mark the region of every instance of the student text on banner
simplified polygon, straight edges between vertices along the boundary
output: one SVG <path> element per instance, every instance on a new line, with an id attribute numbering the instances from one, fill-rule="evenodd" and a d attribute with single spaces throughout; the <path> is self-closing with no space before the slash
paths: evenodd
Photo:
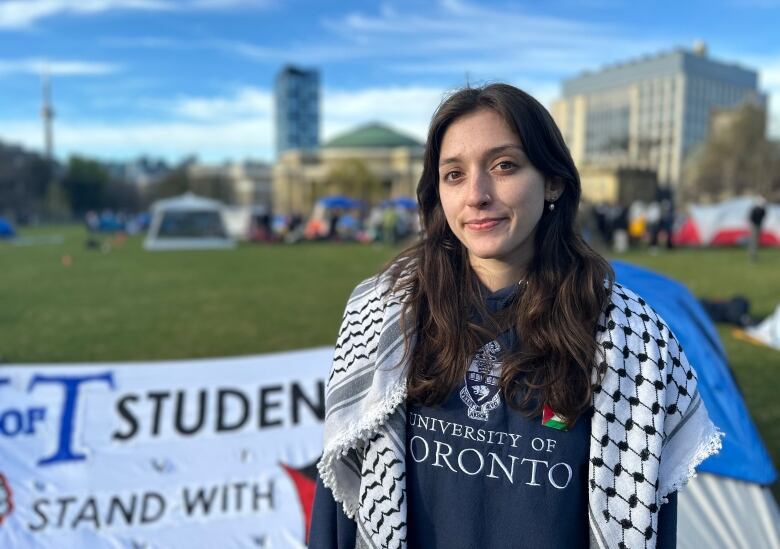
<path id="1" fill-rule="evenodd" d="M 305 543 L 305 528 L 316 463 L 320 456 L 325 382 L 333 350 L 329 348 L 247 357 L 185 361 L 75 365 L 13 365 L 0 367 L 0 547 L 302 547 Z"/>

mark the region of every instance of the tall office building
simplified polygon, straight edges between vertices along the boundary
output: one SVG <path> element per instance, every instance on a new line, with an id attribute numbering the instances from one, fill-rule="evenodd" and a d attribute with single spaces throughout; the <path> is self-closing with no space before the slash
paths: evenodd
<path id="1" fill-rule="evenodd" d="M 276 150 L 278 155 L 288 150 L 315 150 L 319 144 L 319 126 L 320 122 L 319 97 L 320 80 L 319 71 L 315 69 L 308 70 L 288 65 L 283 68 L 276 76 L 275 87 Z"/>
<path id="2" fill-rule="evenodd" d="M 683 162 L 688 152 L 707 137 L 711 112 L 716 109 L 734 107 L 747 101 L 765 104 L 766 98 L 758 91 L 756 71 L 714 60 L 707 56 L 706 45 L 697 44 L 692 51 L 680 49 L 607 67 L 596 72 L 586 72 L 563 83 L 562 98 L 553 104 L 552 113 L 560 128 L 578 166 L 595 165 L 651 169 L 657 171 L 659 185 L 674 188 L 680 183 Z"/>

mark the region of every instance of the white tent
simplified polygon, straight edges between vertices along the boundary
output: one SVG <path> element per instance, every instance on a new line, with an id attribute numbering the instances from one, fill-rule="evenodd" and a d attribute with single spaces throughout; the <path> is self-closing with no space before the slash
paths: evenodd
<path id="1" fill-rule="evenodd" d="M 224 249 L 235 248 L 235 241 L 228 236 L 223 217 L 224 205 L 218 201 L 196 196 L 190 192 L 180 196 L 157 201 L 152 206 L 152 218 L 143 247 L 148 250 Z"/>
<path id="2" fill-rule="evenodd" d="M 732 478 L 700 472 L 678 495 L 678 514 L 677 545 L 678 549 L 742 549 L 759 548 L 780 549 L 780 512 L 769 488 L 761 485 Z"/>
<path id="3" fill-rule="evenodd" d="M 780 305 L 778 305 L 773 313 L 756 326 L 746 329 L 746 333 L 753 338 L 767 345 L 780 350 Z"/>
<path id="4" fill-rule="evenodd" d="M 746 243 L 749 238 L 751 230 L 749 219 L 750 211 L 758 202 L 758 197 L 739 197 L 719 203 L 708 205 L 694 204 L 689 206 L 689 216 L 674 235 L 675 242 L 680 245 L 703 246 L 732 246 Z M 780 204 L 766 203 L 765 208 L 765 217 L 762 224 L 761 235 L 761 244 L 765 246 L 780 246 Z"/>
<path id="5" fill-rule="evenodd" d="M 697 468 L 697 476 L 678 494 L 677 546 L 681 549 L 708 549 L 765 548 L 780 549 L 780 510 L 769 488 L 777 479 L 777 472 L 770 456 L 751 417 L 730 369 L 716 329 L 699 302 L 682 284 L 657 273 L 626 263 L 614 261 L 613 266 L 618 281 L 642 295 L 666 321 L 685 350 L 690 363 L 697 367 L 699 392 L 712 420 L 725 435 L 720 452 L 702 462 Z"/>
<path id="6" fill-rule="evenodd" d="M 258 219 L 264 215 L 268 215 L 268 208 L 263 205 L 255 205 L 251 206 L 228 206 L 223 211 L 223 219 L 229 236 L 239 241 L 243 241 L 252 239 L 252 232 Z"/>

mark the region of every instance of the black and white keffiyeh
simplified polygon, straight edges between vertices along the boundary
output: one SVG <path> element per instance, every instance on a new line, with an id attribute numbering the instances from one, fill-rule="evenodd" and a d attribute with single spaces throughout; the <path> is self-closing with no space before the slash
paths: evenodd
<path id="1" fill-rule="evenodd" d="M 655 548 L 658 512 L 667 495 L 680 488 L 694 475 L 697 464 L 720 449 L 720 433 L 711 422 L 698 393 L 696 377 L 680 345 L 663 320 L 639 296 L 618 284 L 613 284 L 611 302 L 598 322 L 597 341 L 603 350 L 598 359 L 602 377 L 594 371 L 594 410 L 591 428 L 589 479 L 589 517 L 592 548 Z M 342 503 L 345 514 L 357 522 L 357 547 L 406 548 L 405 420 L 406 374 L 401 317 L 402 299 L 391 290 L 388 279 L 374 276 L 357 286 L 348 301 L 327 386 L 323 455 L 318 467 L 324 484 L 332 490 L 335 500 Z"/>

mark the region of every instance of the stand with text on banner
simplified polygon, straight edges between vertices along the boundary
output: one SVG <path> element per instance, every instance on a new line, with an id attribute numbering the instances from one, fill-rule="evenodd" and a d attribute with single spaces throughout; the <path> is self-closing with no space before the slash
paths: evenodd
<path id="1" fill-rule="evenodd" d="M 333 352 L 332 348 L 248 357 L 170 362 L 0 366 L 0 547 L 131 547 L 135 548 L 252 547 L 304 547 L 316 476 L 316 462 L 320 456 L 325 402 L 324 387 Z"/>

